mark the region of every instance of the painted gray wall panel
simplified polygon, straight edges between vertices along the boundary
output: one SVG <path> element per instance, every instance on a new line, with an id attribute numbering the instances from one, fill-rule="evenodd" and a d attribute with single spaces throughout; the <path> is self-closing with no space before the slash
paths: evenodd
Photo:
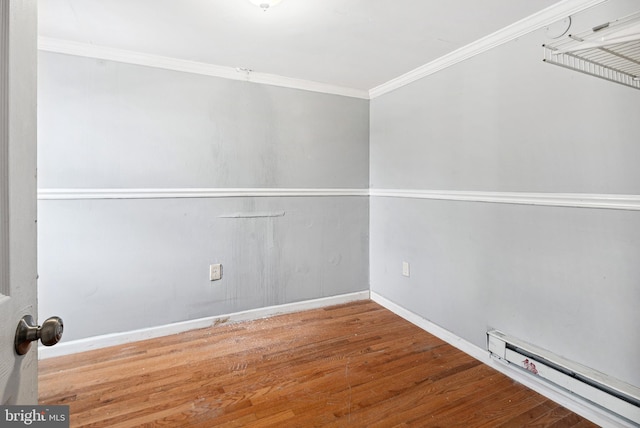
<path id="1" fill-rule="evenodd" d="M 107 61 L 41 52 L 39 58 L 39 176 L 41 188 L 92 188 L 199 187 L 368 188 L 368 159 L 369 105 L 365 100 L 257 84 Z"/>
<path id="2" fill-rule="evenodd" d="M 640 170 L 635 162 L 640 158 L 640 91 L 542 62 L 542 44 L 550 41 L 540 30 L 427 77 L 371 101 L 371 187 L 378 188 L 539 192 L 640 194 Z M 573 32 L 621 17 L 638 8 L 637 1 L 613 1 L 604 14 L 601 6 L 574 18 Z"/>
<path id="3" fill-rule="evenodd" d="M 243 198 L 223 199 L 97 200 L 40 200 L 39 208 L 40 317 L 58 314 L 65 319 L 65 341 L 246 310 L 366 290 L 368 286 L 368 198 L 358 197 Z M 368 101 L 112 62 L 40 52 L 39 75 L 39 188 L 368 188 Z M 285 211 L 283 218 L 218 218 L 224 214 Z M 209 283 L 208 268 L 211 263 L 223 263 L 223 281 Z"/>
<path id="4" fill-rule="evenodd" d="M 486 350 L 486 332 L 493 327 L 636 385 L 640 385 L 640 338 L 636 333 L 640 327 L 640 288 L 638 284 L 640 273 L 640 218 L 637 212 L 625 211 L 538 207 L 517 205 L 382 198 L 371 198 L 371 276 L 372 290 Z M 402 260 L 411 263 L 411 276 L 407 278 L 401 275 Z"/>
<path id="5" fill-rule="evenodd" d="M 486 349 L 486 331 L 493 327 L 640 387 L 640 311 L 640 272 L 637 261 L 640 251 L 640 212 L 527 206 L 371 197 L 370 289 L 477 345 Z M 547 40 L 540 30 L 371 101 L 371 178 L 372 188 L 522 192 L 640 194 L 640 143 L 640 91 L 543 63 L 541 44 Z M 613 1 L 575 17 L 572 32 L 618 18 L 638 9 L 635 1 Z M 401 277 L 401 261 L 411 262 L 411 279 Z"/>
<path id="6" fill-rule="evenodd" d="M 40 314 L 57 314 L 65 320 L 65 341 L 258 308 L 368 290 L 368 201 L 366 197 L 291 198 L 264 198 L 40 201 L 39 268 Z M 223 263 L 223 279 L 210 283 L 208 270 L 211 263 Z M 285 216 L 253 218 L 220 218 L 227 215 L 283 212 Z"/>

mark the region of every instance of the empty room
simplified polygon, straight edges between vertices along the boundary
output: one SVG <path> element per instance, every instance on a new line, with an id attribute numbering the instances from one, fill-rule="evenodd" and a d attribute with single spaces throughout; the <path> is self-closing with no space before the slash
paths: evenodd
<path id="1" fill-rule="evenodd" d="M 0 318 L 3 328 L 0 355 L 0 426 L 38 426 L 40 415 L 62 427 L 268 427 L 396 427 L 640 427 L 640 7 L 638 0 L 440 0 L 2 0 L 0 35 L 0 173 L 2 188 L 0 199 Z"/>

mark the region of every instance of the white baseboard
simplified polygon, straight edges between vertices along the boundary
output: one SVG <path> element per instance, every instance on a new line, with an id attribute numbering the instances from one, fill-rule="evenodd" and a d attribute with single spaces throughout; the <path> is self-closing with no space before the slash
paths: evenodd
<path id="1" fill-rule="evenodd" d="M 221 324 L 252 320 L 301 311 L 314 309 L 356 301 L 369 299 L 369 290 L 358 292 L 286 304 L 255 309 L 234 313 L 203 318 L 136 330 L 126 332 L 109 334 L 66 342 L 59 343 L 53 347 L 38 346 L 38 359 L 44 359 L 83 352 L 113 346 L 180 333 L 191 330 L 210 327 Z"/>
<path id="2" fill-rule="evenodd" d="M 415 325 L 520 383 L 576 413 L 603 427 L 634 427 L 632 423 L 573 394 L 535 377 L 529 375 L 503 361 L 491 357 L 488 351 L 465 340 L 445 329 L 389 300 L 373 291 L 363 291 L 346 294 L 250 310 L 234 313 L 203 318 L 120 333 L 109 334 L 67 342 L 62 342 L 53 347 L 38 347 L 39 359 L 43 359 L 72 354 L 154 338 L 175 334 L 191 330 L 236 322 L 259 319 L 284 314 L 314 309 L 356 301 L 370 299 Z"/>
<path id="3" fill-rule="evenodd" d="M 582 398 L 541 379 L 535 377 L 496 358 L 492 358 L 489 352 L 465 340 L 445 329 L 389 300 L 371 290 L 369 298 L 399 316 L 493 368 L 521 384 L 554 401 L 575 413 L 580 415 L 603 427 L 635 427 L 633 423 Z"/>

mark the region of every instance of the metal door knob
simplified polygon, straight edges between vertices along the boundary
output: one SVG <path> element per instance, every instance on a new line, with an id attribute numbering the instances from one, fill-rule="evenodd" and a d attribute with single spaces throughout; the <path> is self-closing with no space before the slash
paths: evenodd
<path id="1" fill-rule="evenodd" d="M 15 349 L 18 355 L 23 355 L 27 353 L 30 348 L 32 341 L 40 340 L 43 345 L 48 346 L 54 345 L 60 341 L 63 331 L 63 322 L 61 318 L 54 316 L 45 320 L 42 326 L 38 326 L 31 315 L 25 315 L 18 324 L 15 337 Z"/>

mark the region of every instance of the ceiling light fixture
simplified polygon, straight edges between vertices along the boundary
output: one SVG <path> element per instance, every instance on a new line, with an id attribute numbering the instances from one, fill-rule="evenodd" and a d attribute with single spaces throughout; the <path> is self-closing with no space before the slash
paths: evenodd
<path id="1" fill-rule="evenodd" d="M 282 0 L 250 0 L 251 3 L 261 8 L 265 11 L 272 7 L 273 7 L 279 4 Z"/>

